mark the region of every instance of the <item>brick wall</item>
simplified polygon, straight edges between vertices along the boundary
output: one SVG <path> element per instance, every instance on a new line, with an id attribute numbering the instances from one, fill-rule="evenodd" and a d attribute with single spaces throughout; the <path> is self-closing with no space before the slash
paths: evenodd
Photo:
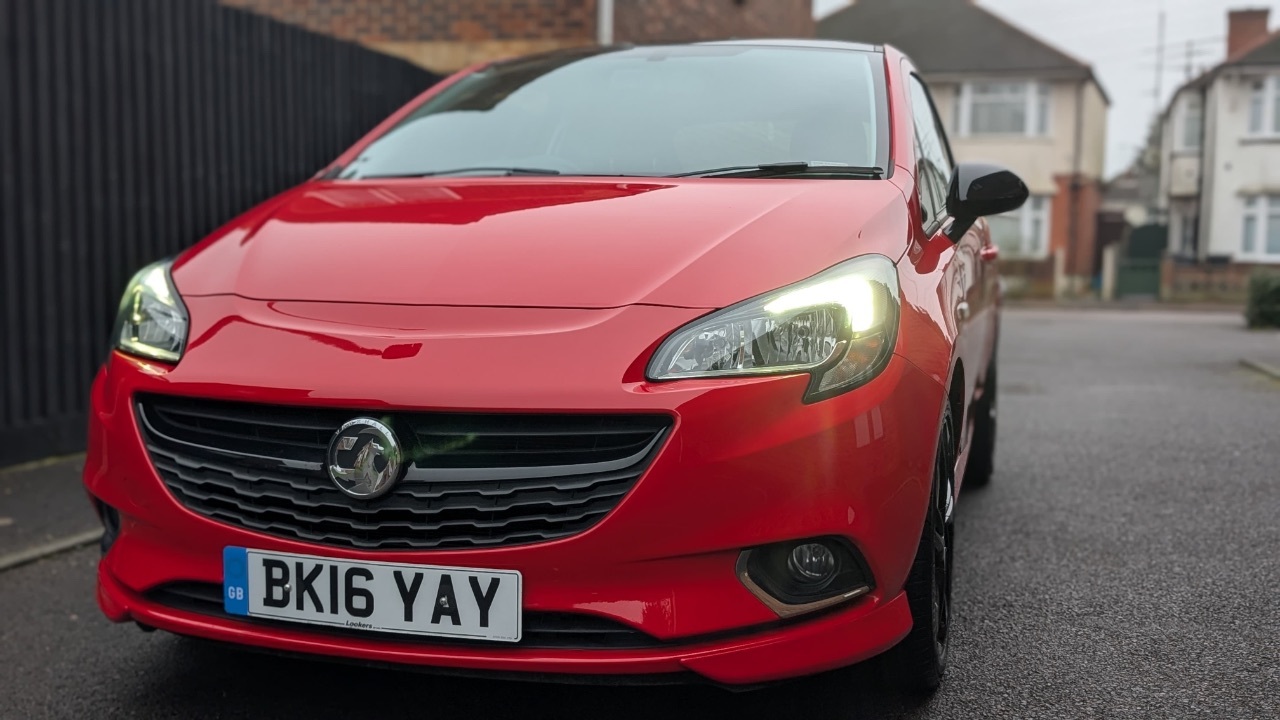
<path id="1" fill-rule="evenodd" d="M 317 32 L 357 42 L 387 54 L 398 56 L 435 72 L 448 73 L 478 62 L 585 45 L 594 42 L 596 35 L 596 0 L 219 0 L 224 4 L 264 14 Z"/>
<path id="2" fill-rule="evenodd" d="M 1255 269 L 1266 266 L 1244 263 L 1214 264 L 1183 261 L 1167 256 L 1161 264 L 1160 300 L 1179 302 L 1219 302 L 1242 303 L 1247 299 L 1249 279 Z"/>
<path id="3" fill-rule="evenodd" d="M 595 38 L 596 16 L 595 0 L 220 0 L 223 4 L 251 10 L 321 33 L 369 44 L 412 41 L 563 40 L 589 41 Z"/>
<path id="4" fill-rule="evenodd" d="M 317 32 L 357 42 L 406 59 L 437 72 L 451 72 L 474 62 L 590 44 L 596 40 L 597 0 L 219 0 L 224 4 L 264 14 Z M 809 0 L 615 0 L 615 41 L 645 43 L 763 36 L 811 37 L 816 33 Z"/>
<path id="5" fill-rule="evenodd" d="M 1089 278 L 1099 273 L 1097 245 L 1097 216 L 1102 204 L 1102 190 L 1100 182 L 1081 177 L 1076 185 L 1073 198 L 1073 175 L 1059 175 L 1054 177 L 1057 190 L 1053 198 L 1050 213 L 1050 250 L 1065 252 L 1065 275 L 1083 278 Z"/>
<path id="6" fill-rule="evenodd" d="M 814 37 L 815 23 L 812 14 L 812 0 L 615 0 L 615 39 L 620 42 L 649 43 L 717 39 L 733 37 Z"/>
<path id="7" fill-rule="evenodd" d="M 1054 297 L 1054 275 L 1055 259 L 1052 255 L 1047 258 L 1039 260 L 1021 259 L 1000 259 L 999 264 L 1000 273 L 1003 279 L 1005 296 L 1011 299 L 1046 299 Z"/>

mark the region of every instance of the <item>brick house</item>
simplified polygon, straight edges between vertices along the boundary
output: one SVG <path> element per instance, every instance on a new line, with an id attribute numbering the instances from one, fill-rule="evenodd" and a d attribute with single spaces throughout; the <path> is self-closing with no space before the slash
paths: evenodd
<path id="1" fill-rule="evenodd" d="M 749 37 L 813 37 L 815 30 L 811 0 L 220 0 L 223 4 L 247 9 L 404 58 L 436 72 L 450 72 L 477 61 L 597 43 L 650 43 Z"/>
<path id="2" fill-rule="evenodd" d="M 1280 32 L 1269 29 L 1269 9 L 1247 9 L 1228 12 L 1226 59 L 1176 89 L 1161 118 L 1163 130 L 1159 204 L 1168 217 L 1168 253 L 1162 278 L 1162 297 L 1169 299 L 1241 300 L 1245 295 L 1249 276 L 1255 268 L 1280 266 L 1280 106 Z"/>
<path id="3" fill-rule="evenodd" d="M 958 161 L 992 161 L 1011 168 L 1027 182 L 1033 196 L 1019 211 L 991 218 L 992 232 L 1001 249 L 1001 266 L 1010 294 L 1071 295 L 1088 292 L 1100 269 L 1096 230 L 1104 165 L 1108 99 L 1090 66 L 1022 30 L 970 0 L 861 0 L 820 20 L 817 33 L 820 38 L 896 45 L 911 57 L 928 83 Z"/>

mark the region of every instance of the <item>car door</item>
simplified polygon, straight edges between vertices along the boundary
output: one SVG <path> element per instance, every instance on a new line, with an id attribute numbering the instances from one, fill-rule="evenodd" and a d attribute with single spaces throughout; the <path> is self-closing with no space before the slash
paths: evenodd
<path id="1" fill-rule="evenodd" d="M 985 224 L 980 224 L 965 234 L 955 245 L 955 251 L 944 272 L 941 300 L 955 331 L 955 350 L 965 369 L 965 414 L 961 426 L 966 434 L 962 439 L 967 442 L 969 405 L 974 393 L 975 381 L 974 373 L 985 367 L 987 336 L 985 324 L 988 299 L 980 260 Z M 909 94 L 916 144 L 916 175 L 925 232 L 935 239 L 945 234 L 950 219 L 945 207 L 947 190 L 954 167 L 952 155 L 927 87 L 918 75 L 908 71 Z"/>

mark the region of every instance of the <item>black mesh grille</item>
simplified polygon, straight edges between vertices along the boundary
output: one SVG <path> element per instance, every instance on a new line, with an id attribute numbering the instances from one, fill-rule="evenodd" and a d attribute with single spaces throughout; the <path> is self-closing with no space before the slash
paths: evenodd
<path id="1" fill-rule="evenodd" d="M 522 638 L 516 647 L 574 649 L 637 649 L 662 646 L 662 642 L 643 632 L 605 618 L 574 613 L 526 611 L 522 619 Z M 321 633 L 383 638 L 421 644 L 457 645 L 494 644 L 488 641 L 427 637 L 344 629 L 331 626 L 307 626 L 292 622 L 227 614 L 223 608 L 222 586 L 213 583 L 179 582 L 160 586 L 147 593 L 148 599 L 175 609 L 259 624 L 300 629 Z"/>
<path id="2" fill-rule="evenodd" d="M 154 466 L 175 497 L 193 511 L 224 522 L 277 535 L 328 544 L 371 549 L 406 549 L 487 547 L 543 541 L 579 533 L 599 521 L 627 493 L 655 456 L 672 421 L 664 415 L 512 415 L 378 412 L 269 406 L 144 394 L 137 402 L 139 423 Z M 329 440 L 345 421 L 361 416 L 377 418 L 397 429 L 413 460 L 403 480 L 387 495 L 372 501 L 355 499 L 337 490 L 324 468 Z"/>

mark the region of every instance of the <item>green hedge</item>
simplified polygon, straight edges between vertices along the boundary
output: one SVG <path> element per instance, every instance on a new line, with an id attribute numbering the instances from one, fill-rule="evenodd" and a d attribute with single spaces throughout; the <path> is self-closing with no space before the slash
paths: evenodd
<path id="1" fill-rule="evenodd" d="M 1257 269 L 1250 278 L 1248 297 L 1245 313 L 1248 326 L 1252 328 L 1269 327 L 1280 327 L 1280 273 Z"/>

